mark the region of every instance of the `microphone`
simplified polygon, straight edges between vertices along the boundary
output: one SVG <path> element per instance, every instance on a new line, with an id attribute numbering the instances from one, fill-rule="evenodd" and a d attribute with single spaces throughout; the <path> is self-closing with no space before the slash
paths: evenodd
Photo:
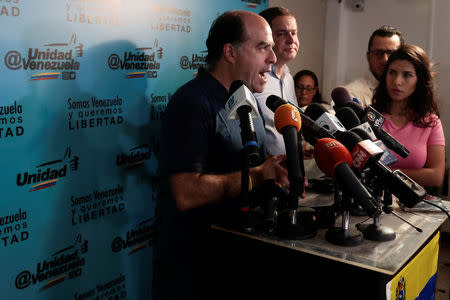
<path id="1" fill-rule="evenodd" d="M 339 137 L 339 141 L 351 152 L 353 160 L 353 167 L 360 172 L 367 168 L 369 165 L 375 161 L 378 161 L 383 154 L 383 150 L 379 147 L 373 142 L 370 139 L 362 140 L 356 133 L 349 131 L 342 133 Z"/>
<path id="2" fill-rule="evenodd" d="M 289 104 L 295 106 L 298 110 L 301 117 L 302 123 L 302 131 L 305 138 L 310 144 L 314 145 L 317 139 L 326 137 L 333 138 L 335 137 L 326 129 L 313 120 L 303 112 L 303 110 L 297 106 L 290 103 Z M 275 95 L 270 95 L 266 100 L 266 105 L 270 110 L 274 112 L 280 106 L 284 104 L 288 104 L 289 103 L 285 100 Z"/>
<path id="3" fill-rule="evenodd" d="M 408 157 L 410 151 L 405 147 L 387 132 L 381 128 L 384 122 L 385 118 L 377 111 L 371 106 L 368 106 L 365 110 L 359 105 L 353 102 L 349 102 L 344 105 L 354 110 L 362 122 L 367 122 L 369 123 L 377 138 L 382 141 L 388 148 L 395 152 L 399 155 L 404 158 Z"/>
<path id="4" fill-rule="evenodd" d="M 258 117 L 259 115 L 256 100 L 251 92 L 247 82 L 240 80 L 236 80 L 231 85 L 229 91 L 230 96 L 225 105 L 225 111 L 228 119 L 233 119 L 240 120 L 241 136 L 244 149 L 248 156 L 249 162 L 252 166 L 257 163 L 259 159 L 259 155 L 257 139 L 252 120 L 252 117 Z"/>
<path id="5" fill-rule="evenodd" d="M 347 130 L 342 124 L 335 116 L 331 114 L 321 105 L 317 103 L 311 103 L 305 110 L 305 114 L 309 116 L 309 117 L 317 122 L 317 123 L 330 131 L 330 133 L 334 135 Z"/>
<path id="6" fill-rule="evenodd" d="M 375 140 L 377 139 L 375 134 L 368 123 L 369 122 L 365 122 L 361 124 L 360 120 L 356 114 L 351 108 L 347 107 L 340 107 L 336 112 L 336 116 L 341 122 L 347 130 L 354 131 L 358 131 L 368 137 L 367 139 Z"/>
<path id="7" fill-rule="evenodd" d="M 350 93 L 345 87 L 341 86 L 334 88 L 331 93 L 331 97 L 335 104 L 332 108 L 336 111 L 339 108 L 343 107 L 344 104 L 348 102 L 352 102 L 354 100 L 353 99 Z"/>
<path id="8" fill-rule="evenodd" d="M 277 130 L 283 136 L 286 152 L 288 176 L 290 183 L 288 207 L 293 210 L 298 209 L 298 197 L 303 193 L 304 189 L 303 184 L 304 174 L 300 165 L 300 161 L 298 147 L 297 134 L 301 127 L 301 118 L 298 110 L 293 105 L 287 104 L 283 104 L 276 109 L 274 115 L 274 123 Z"/>
<path id="9" fill-rule="evenodd" d="M 362 184 L 351 169 L 349 165 L 353 165 L 353 161 L 352 156 L 345 146 L 336 140 L 328 138 L 322 138 L 317 141 L 314 149 L 316 162 L 320 169 L 328 176 L 334 178 L 340 182 L 344 190 L 348 191 L 363 208 L 367 215 L 371 217 L 378 213 L 378 206 L 376 201 Z"/>
<path id="10" fill-rule="evenodd" d="M 340 107 L 336 112 L 336 116 L 342 123 L 347 130 L 354 132 L 364 139 L 376 140 L 377 139 L 375 134 L 367 122 L 361 123 L 358 117 L 354 111 L 348 107 Z"/>
<path id="11" fill-rule="evenodd" d="M 346 132 L 339 136 L 341 142 L 345 145 L 347 149 L 351 149 L 353 160 L 353 167 L 359 171 L 370 168 L 385 188 L 389 192 L 397 197 L 401 203 L 408 207 L 412 207 L 423 199 L 426 194 L 426 190 L 421 186 L 408 177 L 408 176 L 399 170 L 392 171 L 378 160 L 383 153 L 382 149 L 369 140 L 363 140 L 354 133 Z"/>
<path id="12" fill-rule="evenodd" d="M 385 119 L 385 117 L 374 108 L 370 105 L 365 108 L 365 109 L 360 105 L 354 102 L 348 102 L 343 105 L 343 107 L 348 107 L 355 111 L 355 112 L 361 121 L 362 122 L 369 122 L 373 128 L 374 127 L 381 129 Z"/>
<path id="13" fill-rule="evenodd" d="M 381 163 L 386 166 L 389 166 L 397 162 L 398 160 L 396 156 L 387 148 L 381 140 L 377 140 L 373 142 L 384 151 L 383 155 L 382 155 L 379 160 L 380 162 Z"/>
<path id="14" fill-rule="evenodd" d="M 360 120 L 356 114 L 351 108 L 346 107 L 342 107 L 335 110 L 335 115 L 340 121 L 347 130 L 349 130 L 361 124 Z"/>
<path id="15" fill-rule="evenodd" d="M 336 115 L 346 128 L 355 133 L 363 140 L 370 140 L 374 142 L 377 146 L 381 148 L 384 152 L 380 159 L 380 162 L 387 166 L 392 164 L 396 162 L 397 160 L 396 156 L 386 147 L 382 141 L 378 140 L 375 134 L 367 121 L 361 124 L 359 119 L 355 112 L 349 107 L 342 107 L 336 111 Z"/>

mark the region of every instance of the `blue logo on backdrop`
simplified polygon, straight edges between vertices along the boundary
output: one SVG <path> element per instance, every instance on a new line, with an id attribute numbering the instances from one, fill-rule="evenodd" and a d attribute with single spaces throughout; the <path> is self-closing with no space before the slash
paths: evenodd
<path id="1" fill-rule="evenodd" d="M 116 165 L 128 169 L 134 168 L 144 164 L 147 159 L 148 161 L 151 157 L 151 149 L 148 144 L 144 144 L 132 148 L 130 149 L 128 154 L 123 153 L 116 156 Z"/>
<path id="2" fill-rule="evenodd" d="M 113 252 L 119 252 L 128 248 L 131 248 L 127 255 L 131 255 L 153 244 L 154 237 L 155 231 L 155 224 L 152 217 L 139 223 L 137 227 L 128 231 L 125 238 L 120 237 L 116 237 L 112 242 L 111 247 Z"/>
<path id="3" fill-rule="evenodd" d="M 15 50 L 11 50 L 7 52 L 4 58 L 4 62 L 6 67 L 11 70 L 18 70 L 22 69 L 26 71 L 42 71 L 42 72 L 31 75 L 30 81 L 51 80 L 60 78 L 63 80 L 72 80 L 76 79 L 76 71 L 80 68 L 80 63 L 74 59 L 83 55 L 83 44 L 78 42 L 75 32 L 68 43 L 54 43 L 44 44 L 42 48 L 29 48 L 28 51 L 27 56 L 23 57 L 19 51 Z"/>
<path id="4" fill-rule="evenodd" d="M 17 186 L 23 186 L 33 184 L 28 192 L 31 192 L 50 187 L 55 186 L 58 180 L 67 176 L 67 170 L 77 171 L 79 163 L 79 156 L 74 155 L 72 159 L 71 149 L 67 148 L 65 153 L 63 159 L 59 159 L 52 161 L 47 162 L 36 166 L 37 171 L 29 171 L 22 173 L 17 174 L 17 178 L 16 182 Z"/>
<path id="5" fill-rule="evenodd" d="M 182 56 L 180 59 L 180 65 L 181 69 L 185 70 L 189 70 L 193 71 L 194 75 L 194 76 L 198 74 L 198 69 L 201 67 L 206 68 L 207 64 L 206 62 L 207 50 L 204 50 L 200 52 L 200 54 L 195 53 L 188 56 Z"/>
<path id="6" fill-rule="evenodd" d="M 64 248 L 51 255 L 51 258 L 42 261 L 37 263 L 35 274 L 26 269 L 18 274 L 15 279 L 15 285 L 17 289 L 24 289 L 32 285 L 44 283 L 40 287 L 40 292 L 52 287 L 63 282 L 67 279 L 72 279 L 82 275 L 82 268 L 85 264 L 85 258 L 80 255 L 88 252 L 88 241 L 86 240 L 82 241 L 81 234 L 79 234 L 76 239 L 75 244 Z"/>
<path id="7" fill-rule="evenodd" d="M 129 72 L 125 74 L 125 79 L 145 78 L 143 77 L 152 78 L 157 78 L 160 67 L 158 60 L 163 58 L 163 48 L 158 46 L 158 40 L 155 40 L 153 47 L 146 47 L 136 48 L 135 51 L 130 51 L 124 52 L 122 56 L 115 53 L 109 55 L 108 60 L 108 67 L 112 70 L 122 70 L 126 71 L 139 70 L 134 72 Z"/>

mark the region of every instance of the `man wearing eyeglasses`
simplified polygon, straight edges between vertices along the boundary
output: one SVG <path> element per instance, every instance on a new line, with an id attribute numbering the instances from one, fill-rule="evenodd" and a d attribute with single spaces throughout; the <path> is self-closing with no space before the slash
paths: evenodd
<path id="1" fill-rule="evenodd" d="M 274 95 L 281 97 L 281 98 L 297 105 L 297 101 L 295 91 L 293 78 L 286 64 L 295 58 L 299 49 L 299 42 L 297 28 L 297 21 L 295 15 L 287 9 L 283 7 L 271 7 L 259 13 L 269 24 L 272 30 L 273 39 L 275 44 L 273 50 L 277 59 L 276 63 L 272 64 L 271 71 L 265 73 L 267 79 L 267 83 L 263 92 L 254 94 L 259 104 L 265 123 L 267 151 L 270 155 L 278 155 L 286 153 L 282 135 L 278 133 L 274 125 L 274 114 L 266 105 L 267 96 Z"/>
<path id="2" fill-rule="evenodd" d="M 365 107 L 372 104 L 372 99 L 374 91 L 378 84 L 378 82 L 382 75 L 386 63 L 390 54 L 399 48 L 404 42 L 401 32 L 391 26 L 384 25 L 373 32 L 369 40 L 368 49 L 366 55 L 369 66 L 370 72 L 365 76 L 354 81 L 345 86 L 354 98 L 358 99 L 361 105 Z"/>

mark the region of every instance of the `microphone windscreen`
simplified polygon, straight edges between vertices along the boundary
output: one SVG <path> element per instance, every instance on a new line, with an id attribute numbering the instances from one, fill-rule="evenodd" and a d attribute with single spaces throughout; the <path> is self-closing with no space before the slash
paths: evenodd
<path id="1" fill-rule="evenodd" d="M 350 151 L 352 151 L 356 145 L 358 143 L 362 141 L 362 140 L 356 133 L 349 131 L 345 131 L 347 132 L 342 132 L 339 136 L 339 141 Z"/>
<path id="2" fill-rule="evenodd" d="M 361 124 L 359 117 L 356 114 L 351 108 L 347 107 L 342 107 L 338 109 L 337 109 L 335 113 L 336 118 L 337 117 L 347 130 L 349 130 Z"/>
<path id="3" fill-rule="evenodd" d="M 368 140 L 366 139 L 372 140 L 372 138 L 369 133 L 367 133 L 364 129 L 360 128 L 353 128 L 352 131 L 353 132 L 359 136 L 362 140 Z"/>
<path id="4" fill-rule="evenodd" d="M 352 102 L 354 100 L 353 99 L 349 91 L 344 87 L 340 86 L 333 89 L 333 90 L 331 93 L 331 97 L 333 100 L 336 106 L 341 106 L 348 102 Z"/>
<path id="5" fill-rule="evenodd" d="M 243 85 L 244 85 L 251 91 L 250 87 L 249 87 L 248 83 L 242 80 L 236 80 L 230 85 L 229 92 L 229 96 L 230 96 L 239 88 Z"/>
<path id="6" fill-rule="evenodd" d="M 364 110 L 362 106 L 352 101 L 353 102 L 348 102 L 344 104 L 344 107 L 348 107 L 352 109 L 356 114 L 362 123 L 364 118 Z"/>
<path id="7" fill-rule="evenodd" d="M 344 162 L 351 166 L 353 165 L 353 161 L 352 156 L 345 146 L 341 143 L 334 139 L 328 138 L 324 138 L 317 140 L 317 141 L 314 147 L 315 160 L 317 164 L 324 174 L 330 177 L 335 178 L 334 169 L 339 165 Z"/>
<path id="8" fill-rule="evenodd" d="M 317 103 L 311 103 L 305 110 L 305 114 L 315 121 L 321 116 L 328 111 L 321 105 Z"/>
<path id="9" fill-rule="evenodd" d="M 288 104 L 283 104 L 276 109 L 274 115 L 274 123 L 277 130 L 280 134 L 283 128 L 287 126 L 292 126 L 296 128 L 297 132 L 300 130 L 301 126 L 301 118 L 299 112 L 295 106 Z"/>
<path id="10" fill-rule="evenodd" d="M 266 105 L 271 111 L 275 112 L 275 111 L 280 105 L 287 104 L 287 101 L 286 101 L 279 97 L 275 95 L 270 95 L 266 100 Z"/>

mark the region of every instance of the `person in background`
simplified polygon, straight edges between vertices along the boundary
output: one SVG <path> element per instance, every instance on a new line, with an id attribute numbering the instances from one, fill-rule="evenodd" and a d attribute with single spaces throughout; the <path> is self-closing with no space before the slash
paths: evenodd
<path id="1" fill-rule="evenodd" d="M 322 98 L 321 94 L 319 90 L 319 86 L 318 79 L 315 73 L 309 70 L 302 70 L 297 72 L 293 78 L 295 86 L 295 91 L 299 107 L 304 110 L 312 103 L 316 103 L 324 105 L 325 108 L 327 108 L 327 103 Z M 303 155 L 305 171 L 306 176 L 309 180 L 321 177 L 325 174 L 321 171 L 318 167 L 314 159 L 314 147 L 303 139 L 302 141 L 303 149 Z"/>
<path id="2" fill-rule="evenodd" d="M 392 26 L 385 25 L 374 31 L 370 37 L 368 44 L 368 48 L 366 56 L 369 66 L 370 74 L 369 72 L 362 78 L 357 79 L 344 86 L 349 90 L 353 98 L 356 98 L 363 107 L 365 107 L 372 104 L 372 99 L 376 88 L 381 77 L 386 63 L 391 53 L 400 47 L 400 45 L 404 44 L 404 39 L 402 33 Z"/>
<path id="3" fill-rule="evenodd" d="M 389 133 L 410 151 L 408 158 L 403 158 L 396 154 L 398 161 L 390 167 L 400 170 L 422 186 L 427 187 L 440 186 L 443 182 L 445 166 L 445 139 L 437 105 L 434 89 L 434 80 L 430 61 L 426 54 L 419 46 L 405 44 L 391 54 L 387 62 L 374 96 L 373 107 L 383 114 L 386 118 L 382 128 Z"/>
<path id="4" fill-rule="evenodd" d="M 254 94 L 262 111 L 265 124 L 268 154 L 275 155 L 286 154 L 283 138 L 281 134 L 277 132 L 274 123 L 274 113 L 266 105 L 266 99 L 271 95 L 275 95 L 285 100 L 297 105 L 293 79 L 289 69 L 286 64 L 296 58 L 300 45 L 298 37 L 297 22 L 295 15 L 287 9 L 283 7 L 271 7 L 261 12 L 260 16 L 264 17 L 271 27 L 275 45 L 273 47 L 277 60 L 271 67 L 270 71 L 266 72 L 267 83 L 263 91 Z"/>
<path id="5" fill-rule="evenodd" d="M 229 96 L 229 87 L 235 80 L 246 81 L 252 91 L 262 92 L 267 81 L 266 75 L 276 58 L 272 48 L 274 44 L 270 27 L 263 17 L 249 11 L 229 11 L 219 16 L 213 23 L 210 29 L 206 44 L 208 51 L 207 60 L 207 69 L 200 69 L 198 76 L 179 88 L 171 98 L 164 114 L 162 125 L 162 149 L 161 170 L 167 173 L 168 185 L 164 197 L 160 196 L 157 213 L 159 221 L 157 249 L 155 263 L 154 299 L 216 299 L 217 289 L 228 287 L 226 280 L 220 280 L 221 274 L 228 274 L 230 270 L 223 270 L 225 263 L 233 258 L 214 233 L 210 225 L 230 222 L 239 210 L 241 186 L 241 161 L 242 145 L 240 121 L 228 118 L 224 108 Z M 286 159 L 285 155 L 275 156 L 266 160 L 265 134 L 263 121 L 261 117 L 252 119 L 259 146 L 259 160 L 256 166 L 249 169 L 249 190 L 263 185 L 266 180 L 273 179 L 289 187 L 287 171 L 282 165 Z"/>
<path id="6" fill-rule="evenodd" d="M 309 70 L 302 70 L 297 72 L 293 78 L 295 87 L 295 91 L 298 104 L 298 106 L 304 110 L 309 104 L 313 103 L 317 103 L 321 104 L 326 103 L 322 99 L 321 92 L 320 94 L 319 88 L 318 79 L 315 73 Z"/>

